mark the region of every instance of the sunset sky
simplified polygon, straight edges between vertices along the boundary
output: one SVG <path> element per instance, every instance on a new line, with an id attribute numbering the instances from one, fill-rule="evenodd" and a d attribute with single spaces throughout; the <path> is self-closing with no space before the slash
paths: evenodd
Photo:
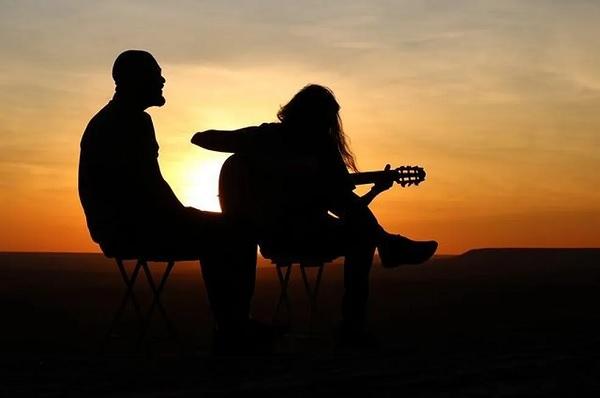
<path id="1" fill-rule="evenodd" d="M 579 0 L 563 1 L 351 1 L 106 1 L 0 1 L 0 251 L 99 251 L 89 237 L 77 193 L 77 167 L 81 134 L 90 118 L 111 98 L 114 87 L 110 73 L 113 59 L 126 48 L 146 49 L 155 55 L 166 79 L 164 107 L 150 109 L 161 148 L 159 161 L 165 178 L 185 204 L 211 210 L 218 209 L 217 175 L 226 154 L 212 153 L 189 143 L 194 132 L 211 128 L 228 129 L 274 121 L 277 109 L 307 82 L 330 86 L 341 104 L 343 121 L 361 171 L 392 165 L 417 164 L 427 168 L 428 180 L 417 188 L 392 188 L 371 205 L 385 228 L 418 239 L 439 239 L 441 253 L 459 253 L 474 247 L 557 247 L 600 246 L 600 2 Z"/>

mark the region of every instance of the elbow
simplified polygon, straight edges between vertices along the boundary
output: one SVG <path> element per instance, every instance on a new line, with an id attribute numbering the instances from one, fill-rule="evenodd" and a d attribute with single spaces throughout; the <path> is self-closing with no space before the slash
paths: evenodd
<path id="1" fill-rule="evenodd" d="M 208 136 L 210 135 L 209 131 L 204 131 L 206 132 L 199 132 L 195 133 L 191 139 L 191 143 L 199 146 L 205 148 L 209 145 L 210 140 Z"/>

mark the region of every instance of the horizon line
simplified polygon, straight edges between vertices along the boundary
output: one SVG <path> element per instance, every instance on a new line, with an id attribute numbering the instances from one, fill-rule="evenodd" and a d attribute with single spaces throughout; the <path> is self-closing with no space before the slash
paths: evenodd
<path id="1" fill-rule="evenodd" d="M 460 253 L 436 253 L 433 257 L 454 256 L 458 256 L 466 254 L 470 252 L 489 250 L 600 250 L 600 247 L 558 247 L 524 246 L 511 246 L 509 247 L 482 247 L 472 248 Z M 0 255 L 5 254 L 69 254 L 73 255 L 82 254 L 96 254 L 104 256 L 104 254 L 100 251 L 87 251 L 83 252 L 79 251 L 47 251 L 43 250 L 39 251 L 35 250 L 34 251 L 12 250 L 0 250 Z M 265 258 L 259 253 L 259 257 Z M 375 256 L 379 257 L 377 253 Z"/>

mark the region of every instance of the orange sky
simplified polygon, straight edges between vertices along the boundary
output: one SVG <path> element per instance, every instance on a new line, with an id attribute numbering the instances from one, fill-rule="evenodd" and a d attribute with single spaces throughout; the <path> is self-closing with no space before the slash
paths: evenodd
<path id="1" fill-rule="evenodd" d="M 422 2 L 337 1 L 326 2 L 230 2 L 210 5 L 182 1 L 174 9 L 161 2 L 104 2 L 95 5 L 74 1 L 44 3 L 23 1 L 4 4 L 0 21 L 0 187 L 0 251 L 97 251 L 86 230 L 76 188 L 79 138 L 88 120 L 113 95 L 110 69 L 115 56 L 126 48 L 143 48 L 155 53 L 166 78 L 166 107 L 151 109 L 160 145 L 160 162 L 163 174 L 185 204 L 215 210 L 218 170 L 226 155 L 203 150 L 188 143 L 194 131 L 212 128 L 235 128 L 274 120 L 277 108 L 308 82 L 331 86 L 342 106 L 342 117 L 360 168 L 367 171 L 385 165 L 420 164 L 428 170 L 428 180 L 417 188 L 394 188 L 377 199 L 372 207 L 386 228 L 416 238 L 434 238 L 440 241 L 440 253 L 458 253 L 478 246 L 600 246 L 600 149 L 600 55 L 598 48 L 600 5 L 585 1 L 556 2 L 486 1 Z"/>

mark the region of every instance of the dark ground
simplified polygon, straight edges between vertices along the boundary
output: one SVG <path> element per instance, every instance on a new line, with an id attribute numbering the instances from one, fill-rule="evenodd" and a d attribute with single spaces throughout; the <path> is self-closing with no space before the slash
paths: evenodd
<path id="1" fill-rule="evenodd" d="M 334 352 L 331 332 L 338 318 L 342 269 L 337 263 L 325 269 L 313 339 L 296 336 L 307 331 L 307 304 L 298 268 L 293 271 L 291 296 L 294 304 L 293 335 L 284 339 L 273 355 L 228 359 L 208 355 L 211 325 L 198 263 L 177 263 L 162 300 L 181 337 L 184 355 L 166 337 L 166 331 L 157 316 L 141 350 L 133 352 L 137 324 L 131 307 L 103 355 L 98 354 L 99 344 L 108 327 L 124 290 L 114 262 L 96 254 L 0 254 L 1 281 L 0 388 L 1 397 L 38 396 L 123 396 L 166 397 L 259 394 L 263 396 L 305 396 L 310 395 L 439 397 L 596 396 L 600 391 L 600 250 L 473 250 L 462 256 L 437 258 L 428 264 L 387 270 L 375 265 L 372 279 L 371 322 L 373 331 L 382 339 L 382 349 L 371 352 Z M 268 319 L 272 316 L 279 288 L 273 267 L 260 267 L 254 313 L 257 318 Z M 142 304 L 149 304 L 148 287 L 140 284 Z M 163 265 L 151 265 L 158 276 Z"/>

